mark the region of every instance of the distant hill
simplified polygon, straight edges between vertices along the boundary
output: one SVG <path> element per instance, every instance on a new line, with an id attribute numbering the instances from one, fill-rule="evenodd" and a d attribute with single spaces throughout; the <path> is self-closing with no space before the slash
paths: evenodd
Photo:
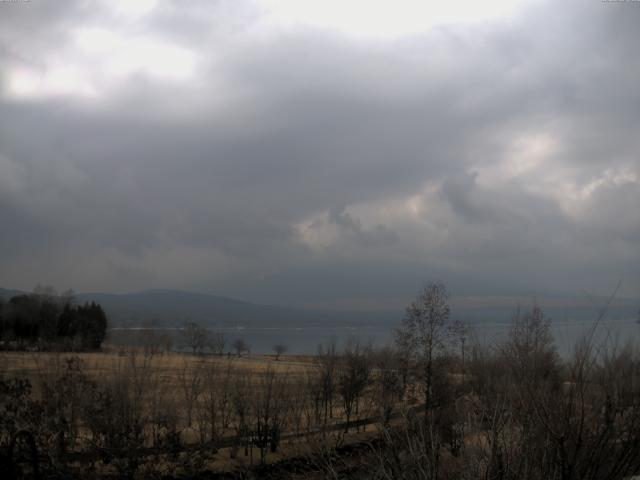
<path id="1" fill-rule="evenodd" d="M 124 294 L 90 293 L 77 294 L 76 298 L 79 303 L 94 301 L 103 306 L 113 326 L 180 326 L 190 320 L 210 327 L 266 327 L 351 326 L 374 325 L 392 327 L 403 317 L 403 310 L 367 311 L 345 311 L 314 308 L 298 308 L 257 304 L 221 296 L 172 290 L 150 290 Z M 598 315 L 598 305 L 605 304 L 605 299 L 595 299 L 595 306 L 587 303 L 583 297 L 565 298 L 560 302 L 553 299 L 538 299 L 548 317 L 557 322 L 574 321 L 592 321 Z M 456 305 L 452 306 L 452 317 L 471 323 L 507 322 L 511 319 L 516 303 L 503 302 L 499 305 L 480 306 Z M 620 298 L 609 308 L 606 318 L 612 320 L 637 318 L 640 300 Z M 0 297 L 7 299 L 24 291 L 0 288 Z M 525 309 L 530 305 L 525 301 L 522 305 Z"/>
<path id="2" fill-rule="evenodd" d="M 136 293 L 122 294 L 89 293 L 76 295 L 79 302 L 94 301 L 101 304 L 109 315 L 113 325 L 124 326 L 154 325 L 159 326 L 180 326 L 189 320 L 212 327 L 278 327 L 383 325 L 391 327 L 403 317 L 404 309 L 376 311 L 346 311 L 315 308 L 299 308 L 256 304 L 227 297 L 172 290 L 149 290 Z M 576 321 L 591 321 L 595 319 L 606 299 L 595 299 L 593 305 L 583 297 L 557 299 L 550 297 L 538 299 L 547 317 L 557 322 Z M 508 322 L 512 317 L 516 304 L 515 298 L 512 303 L 490 306 L 452 306 L 452 318 L 472 323 L 479 322 Z M 613 320 L 636 318 L 640 301 L 632 299 L 618 298 L 608 310 L 605 318 Z M 524 301 L 519 304 L 525 309 L 530 306 L 530 302 Z"/>
<path id="3" fill-rule="evenodd" d="M 180 326 L 189 320 L 211 327 L 253 327 L 257 326 L 286 327 L 318 325 L 328 326 L 333 325 L 376 323 L 389 320 L 389 314 L 327 311 L 255 304 L 227 297 L 171 290 L 150 290 L 136 293 L 122 294 L 88 293 L 76 295 L 78 302 L 93 301 L 101 304 L 109 315 L 113 325 L 124 326 L 152 325 L 157 326 Z"/>

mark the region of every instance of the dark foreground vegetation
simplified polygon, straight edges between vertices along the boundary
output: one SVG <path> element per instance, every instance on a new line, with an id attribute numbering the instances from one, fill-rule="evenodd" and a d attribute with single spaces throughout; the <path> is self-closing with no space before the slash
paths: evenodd
<path id="1" fill-rule="evenodd" d="M 51 287 L 37 287 L 32 294 L 23 294 L 14 296 L 5 303 L 0 297 L 0 350 L 52 350 L 83 351 L 99 349 L 106 336 L 107 326 L 107 318 L 101 306 L 93 302 L 76 306 L 72 291 L 58 295 Z"/>
<path id="2" fill-rule="evenodd" d="M 167 354 L 148 349 L 110 354 L 31 354 L 35 369 L 9 368 L 20 360 L 5 353 L 0 384 L 0 478 L 30 477 L 53 478 L 262 478 L 487 479 L 575 480 L 620 479 L 640 473 L 640 354 L 634 345 L 594 344 L 592 334 L 578 342 L 571 358 L 561 359 L 556 352 L 547 319 L 539 308 L 515 313 L 509 339 L 497 345 L 479 344 L 464 325 L 449 322 L 448 292 L 440 285 L 428 285 L 410 306 L 398 334 L 395 348 L 378 349 L 354 340 L 338 352 L 334 345 L 323 345 L 307 363 L 292 357 L 257 358 Z"/>

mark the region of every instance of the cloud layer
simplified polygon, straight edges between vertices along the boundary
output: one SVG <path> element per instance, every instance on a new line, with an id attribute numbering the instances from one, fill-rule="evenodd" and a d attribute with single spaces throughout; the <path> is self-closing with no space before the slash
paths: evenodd
<path id="1" fill-rule="evenodd" d="M 370 25 L 321 24 L 282 15 L 273 2 L 77 2 L 0 3 L 0 285 L 29 288 L 39 282 L 82 290 L 126 291 L 154 287 L 193 289 L 276 303 L 337 305 L 346 298 L 376 299 L 410 297 L 424 280 L 441 279 L 458 295 L 509 295 L 611 291 L 621 278 L 623 295 L 640 296 L 640 61 L 637 54 L 640 7 L 637 3 L 530 2 L 508 16 L 459 22 L 454 18 L 376 33 Z"/>

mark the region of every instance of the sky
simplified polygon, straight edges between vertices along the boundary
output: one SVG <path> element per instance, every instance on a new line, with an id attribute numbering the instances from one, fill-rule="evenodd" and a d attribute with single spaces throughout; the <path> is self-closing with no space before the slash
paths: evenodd
<path id="1" fill-rule="evenodd" d="M 0 287 L 30 289 L 41 283 L 81 291 L 127 292 L 155 288 L 191 290 L 274 304 L 353 308 L 394 306 L 414 296 L 424 282 L 442 281 L 454 296 L 608 295 L 621 280 L 620 295 L 640 298 L 640 2 L 560 1 L 285 0 L 67 1 L 0 1 Z"/>

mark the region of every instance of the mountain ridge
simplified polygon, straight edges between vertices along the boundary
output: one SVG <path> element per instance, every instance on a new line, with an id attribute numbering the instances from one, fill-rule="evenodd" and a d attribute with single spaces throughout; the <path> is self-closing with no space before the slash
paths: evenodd
<path id="1" fill-rule="evenodd" d="M 321 308 L 309 308 L 260 304 L 225 296 L 171 289 L 151 289 L 134 292 L 122 293 L 87 292 L 75 294 L 77 302 L 81 303 L 94 301 L 102 305 L 114 327 L 145 326 L 174 327 L 189 322 L 196 322 L 209 327 L 283 327 L 384 325 L 390 328 L 403 317 L 404 309 L 373 311 L 356 311 Z M 466 321 L 470 323 L 491 321 L 500 322 L 510 321 L 517 304 L 466 306 L 452 302 L 452 318 Z M 556 321 L 569 320 L 588 321 L 597 317 L 598 305 L 569 304 L 561 306 L 542 306 L 547 316 Z M 620 297 L 608 310 L 607 318 L 618 319 L 628 319 L 637 317 L 639 300 Z M 7 299 L 11 296 L 28 293 L 20 290 L 0 288 L 0 297 Z"/>

